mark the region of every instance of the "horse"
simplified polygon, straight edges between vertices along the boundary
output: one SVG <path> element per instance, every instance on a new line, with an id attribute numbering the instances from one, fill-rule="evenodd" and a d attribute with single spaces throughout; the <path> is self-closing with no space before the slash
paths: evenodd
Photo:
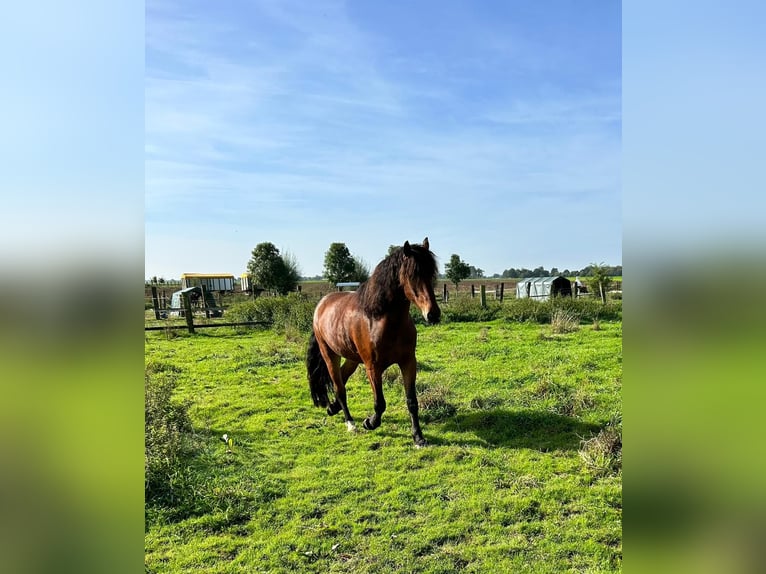
<path id="1" fill-rule="evenodd" d="M 333 292 L 323 297 L 315 309 L 306 360 L 310 391 L 314 405 L 326 409 L 327 414 L 331 416 L 343 411 L 348 431 L 355 431 L 356 427 L 347 404 L 346 382 L 360 364 L 364 364 L 374 397 L 374 413 L 363 420 L 363 427 L 368 430 L 373 430 L 380 426 L 386 406 L 382 385 L 382 375 L 389 366 L 397 363 L 402 374 L 407 406 L 410 415 L 412 436 L 417 448 L 426 445 L 419 423 L 416 389 L 416 357 L 417 331 L 409 311 L 411 303 L 417 305 L 428 325 L 440 322 L 441 311 L 436 301 L 434 289 L 438 268 L 426 236 L 421 245 L 405 242 L 377 265 L 370 277 L 353 292 Z M 334 396 L 332 403 L 327 393 Z"/>

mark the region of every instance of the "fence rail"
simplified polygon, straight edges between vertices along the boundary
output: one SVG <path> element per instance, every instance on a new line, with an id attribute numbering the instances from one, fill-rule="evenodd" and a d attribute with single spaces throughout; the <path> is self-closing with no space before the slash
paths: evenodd
<path id="1" fill-rule="evenodd" d="M 244 322 L 226 322 L 214 323 L 192 324 L 191 329 L 188 324 L 182 324 L 153 326 L 145 327 L 145 331 L 159 331 L 179 329 L 189 329 L 192 334 L 196 328 L 208 328 L 234 326 L 254 326 L 258 325 L 263 326 L 268 326 L 270 323 L 262 321 L 246 321 Z"/>

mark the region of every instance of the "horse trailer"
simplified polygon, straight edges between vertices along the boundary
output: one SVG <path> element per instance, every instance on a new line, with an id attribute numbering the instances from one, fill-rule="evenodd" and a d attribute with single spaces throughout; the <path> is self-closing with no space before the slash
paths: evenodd
<path id="1" fill-rule="evenodd" d="M 185 273 L 181 275 L 181 288 L 185 289 L 196 286 L 200 287 L 204 286 L 206 290 L 210 291 L 227 292 L 233 292 L 235 287 L 235 280 L 233 274 L 212 274 L 190 273 Z"/>
<path id="2" fill-rule="evenodd" d="M 535 277 L 520 279 L 516 286 L 516 298 L 530 298 L 538 300 L 547 300 L 551 297 L 560 296 L 572 297 L 572 286 L 570 280 L 562 276 L 556 277 Z"/>

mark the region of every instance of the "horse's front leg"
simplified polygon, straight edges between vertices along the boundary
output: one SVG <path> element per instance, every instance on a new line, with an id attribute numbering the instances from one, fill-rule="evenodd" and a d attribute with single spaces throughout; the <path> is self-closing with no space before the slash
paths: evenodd
<path id="1" fill-rule="evenodd" d="M 364 429 L 373 430 L 380 426 L 382 415 L 386 408 L 386 403 L 383 392 L 382 385 L 382 370 L 373 365 L 371 365 L 366 368 L 371 387 L 374 397 L 374 414 L 367 417 L 363 423 Z"/>
<path id="2" fill-rule="evenodd" d="M 399 364 L 402 374 L 407 406 L 411 419 L 411 427 L 413 439 L 417 447 L 425 447 L 427 443 L 422 434 L 419 422 L 418 410 L 419 410 L 416 392 L 416 376 L 417 364 L 414 354 L 412 358 Z"/>

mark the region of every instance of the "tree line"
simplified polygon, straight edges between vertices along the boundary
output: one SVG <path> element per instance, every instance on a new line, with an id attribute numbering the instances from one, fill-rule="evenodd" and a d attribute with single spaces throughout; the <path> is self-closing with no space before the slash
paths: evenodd
<path id="1" fill-rule="evenodd" d="M 247 264 L 247 274 L 251 284 L 258 289 L 278 294 L 284 294 L 296 290 L 300 281 L 308 279 L 324 279 L 333 285 L 343 282 L 364 282 L 370 277 L 370 267 L 361 257 L 353 255 L 345 243 L 335 242 L 330 245 L 324 256 L 323 275 L 314 277 L 303 277 L 297 259 L 289 252 L 282 252 L 272 242 L 264 242 L 256 245 Z M 559 269 L 555 267 L 548 269 L 541 266 L 531 270 L 524 268 L 512 268 L 504 270 L 501 274 L 494 274 L 490 278 L 520 278 L 564 275 L 602 278 L 622 275 L 622 265 L 610 266 L 594 263 L 580 270 Z M 484 270 L 476 267 L 462 260 L 458 254 L 452 254 L 448 262 L 444 264 L 445 272 L 438 276 L 453 283 L 457 289 L 460 282 L 470 278 L 485 278 Z M 390 255 L 401 247 L 397 245 L 389 245 L 386 256 Z M 166 283 L 163 278 L 152 277 L 151 284 Z"/>
<path id="2" fill-rule="evenodd" d="M 583 268 L 570 270 L 566 269 L 560 270 L 554 266 L 548 270 L 541 266 L 532 270 L 525 268 L 518 269 L 514 268 L 506 269 L 500 274 L 494 274 L 492 278 L 517 278 L 540 277 L 556 276 L 560 275 L 567 276 L 592 276 L 595 268 L 603 268 L 608 276 L 622 276 L 622 265 L 611 266 L 593 263 Z"/>

